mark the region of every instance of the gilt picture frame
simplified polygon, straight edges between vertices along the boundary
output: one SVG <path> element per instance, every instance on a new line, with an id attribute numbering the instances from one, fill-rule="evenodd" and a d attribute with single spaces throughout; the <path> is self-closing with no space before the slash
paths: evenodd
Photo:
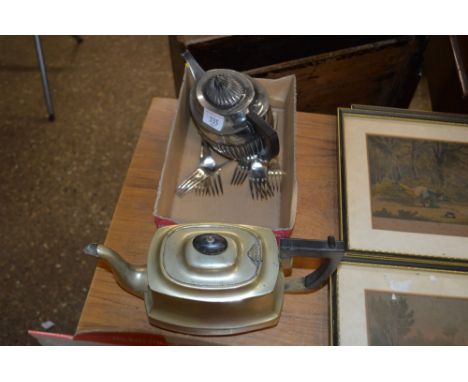
<path id="1" fill-rule="evenodd" d="M 463 273 L 405 267 L 398 267 L 375 263 L 371 264 L 342 262 L 332 280 L 330 291 L 331 295 L 331 335 L 333 345 L 347 346 L 382 345 L 468 345 L 468 277 Z"/>
<path id="2" fill-rule="evenodd" d="M 420 262 L 442 259 L 447 262 L 468 262 L 468 117 L 441 113 L 419 112 L 390 108 L 368 107 L 357 105 L 350 109 L 339 109 L 338 117 L 341 237 L 345 239 L 348 252 L 379 256 L 391 254 Z"/>

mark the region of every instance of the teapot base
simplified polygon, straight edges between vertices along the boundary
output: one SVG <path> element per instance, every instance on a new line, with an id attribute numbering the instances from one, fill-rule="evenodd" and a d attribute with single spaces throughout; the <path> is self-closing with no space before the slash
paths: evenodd
<path id="1" fill-rule="evenodd" d="M 284 276 L 280 274 L 274 289 L 270 294 L 232 302 L 212 302 L 191 300 L 177 301 L 177 298 L 162 295 L 149 291 L 145 295 L 145 305 L 149 321 L 153 325 L 163 329 L 175 332 L 199 336 L 224 336 L 244 333 L 267 328 L 277 325 L 282 310 L 283 302 Z"/>

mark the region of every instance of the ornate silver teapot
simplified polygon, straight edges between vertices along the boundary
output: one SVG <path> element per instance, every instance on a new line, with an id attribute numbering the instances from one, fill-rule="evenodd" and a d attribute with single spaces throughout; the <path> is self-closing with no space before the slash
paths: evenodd
<path id="1" fill-rule="evenodd" d="M 190 94 L 190 108 L 192 117 L 201 135 L 217 152 L 226 157 L 237 160 L 245 160 L 256 156 L 267 161 L 279 154 L 279 142 L 277 133 L 273 127 L 273 118 L 268 96 L 264 88 L 254 79 L 243 73 L 228 69 L 214 69 L 205 72 L 188 50 L 183 55 L 190 69 L 195 81 Z"/>

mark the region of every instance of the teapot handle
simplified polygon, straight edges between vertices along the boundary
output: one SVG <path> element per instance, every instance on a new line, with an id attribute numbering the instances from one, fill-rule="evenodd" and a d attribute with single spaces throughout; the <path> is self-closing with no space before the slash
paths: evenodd
<path id="1" fill-rule="evenodd" d="M 325 259 L 324 263 L 311 273 L 304 277 L 290 277 L 286 278 L 284 292 L 287 293 L 296 293 L 305 292 L 321 288 L 328 280 L 331 275 L 336 269 L 344 254 L 344 242 L 335 240 L 334 236 L 329 236 L 327 240 L 309 240 L 289 238 L 282 238 L 280 241 L 280 258 L 283 265 L 292 265 L 292 257 L 305 257 L 321 259 Z"/>
<path id="2" fill-rule="evenodd" d="M 259 155 L 261 159 L 269 160 L 275 157 L 279 154 L 279 140 L 277 132 L 262 118 L 254 112 L 249 112 L 247 115 L 247 120 L 252 123 L 253 126 L 261 138 L 264 144 L 264 148 Z"/>
<path id="3" fill-rule="evenodd" d="M 205 73 L 205 72 L 193 56 L 189 50 L 185 50 L 181 55 L 185 60 L 188 65 L 191 72 L 195 80 L 198 81 Z"/>

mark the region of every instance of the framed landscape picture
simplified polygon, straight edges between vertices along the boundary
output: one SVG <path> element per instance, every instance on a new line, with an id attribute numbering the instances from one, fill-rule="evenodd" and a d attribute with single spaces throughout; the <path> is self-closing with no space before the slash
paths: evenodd
<path id="1" fill-rule="evenodd" d="M 468 345 L 468 276 L 464 274 L 408 268 L 398 268 L 375 264 L 341 263 L 332 281 L 332 333 L 334 345 Z"/>
<path id="2" fill-rule="evenodd" d="M 340 157 L 340 188 L 342 234 L 346 240 L 349 251 L 408 255 L 468 261 L 468 119 L 462 116 L 446 115 L 440 113 L 412 112 L 395 109 L 370 108 L 366 110 L 360 106 L 353 109 L 339 109 Z"/>

